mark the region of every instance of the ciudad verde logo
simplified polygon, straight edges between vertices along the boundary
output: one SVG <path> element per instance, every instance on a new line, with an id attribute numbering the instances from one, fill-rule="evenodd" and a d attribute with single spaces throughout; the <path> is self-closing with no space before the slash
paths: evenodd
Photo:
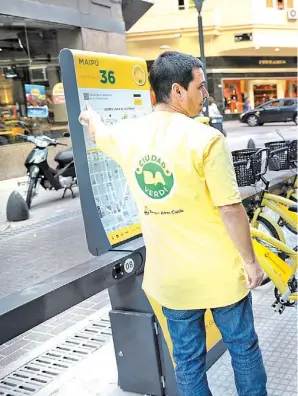
<path id="1" fill-rule="evenodd" d="M 138 162 L 135 171 L 135 176 L 138 184 L 141 190 L 150 198 L 154 200 L 161 200 L 167 198 L 170 194 L 174 187 L 175 181 L 174 175 L 168 166 L 166 161 L 161 157 L 157 155 L 153 154 L 147 154 L 142 157 Z"/>

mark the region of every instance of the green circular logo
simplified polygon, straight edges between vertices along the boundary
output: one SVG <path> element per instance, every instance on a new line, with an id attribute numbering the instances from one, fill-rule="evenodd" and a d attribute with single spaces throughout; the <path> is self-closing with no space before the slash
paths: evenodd
<path id="1" fill-rule="evenodd" d="M 135 171 L 135 176 L 139 186 L 145 195 L 151 199 L 156 200 L 160 200 L 168 198 L 174 186 L 175 182 L 174 176 L 172 172 L 169 168 L 165 160 L 160 156 L 151 154 L 147 154 L 142 157 L 138 162 Z"/>

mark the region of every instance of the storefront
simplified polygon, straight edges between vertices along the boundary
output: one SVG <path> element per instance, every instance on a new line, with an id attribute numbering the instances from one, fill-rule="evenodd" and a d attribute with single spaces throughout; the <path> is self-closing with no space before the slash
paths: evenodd
<path id="1" fill-rule="evenodd" d="M 207 63 L 208 85 L 209 91 L 224 114 L 226 119 L 237 119 L 242 112 L 248 109 L 259 105 L 271 99 L 287 97 L 297 97 L 297 57 L 291 57 L 280 58 L 272 57 L 250 57 L 219 57 L 217 58 L 207 58 Z"/>
<path id="2" fill-rule="evenodd" d="M 75 40 L 77 49 L 80 40 L 76 40 L 79 36 L 78 29 L 66 26 L 8 16 L 0 15 L 0 141 L 1 145 L 18 141 L 16 134 L 22 132 L 17 126 L 17 121 L 24 121 L 31 133 L 46 134 L 53 137 L 60 137 L 68 128 L 68 123 L 58 58 L 61 47 L 64 43 L 70 46 Z"/>

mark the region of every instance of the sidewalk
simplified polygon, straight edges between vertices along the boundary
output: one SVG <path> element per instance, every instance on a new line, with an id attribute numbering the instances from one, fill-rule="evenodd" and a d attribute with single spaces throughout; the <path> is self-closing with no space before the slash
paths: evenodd
<path id="1" fill-rule="evenodd" d="M 296 309 L 288 307 L 282 315 L 275 314 L 271 306 L 274 299 L 272 284 L 253 292 L 253 299 L 255 319 L 268 377 L 268 395 L 273 396 L 295 396 L 297 392 L 297 343 Z M 117 370 L 111 337 L 107 336 L 101 346 L 97 346 L 94 352 L 91 352 L 67 369 L 62 371 L 52 380 L 47 380 L 45 384 L 36 383 L 34 392 L 22 393 L 15 393 L 20 395 L 55 396 L 132 396 L 132 394 L 120 390 L 117 385 Z M 19 381 L 17 376 L 22 373 L 23 377 L 30 367 L 36 367 L 36 372 L 31 372 L 27 387 L 32 388 L 33 379 L 39 376 L 39 370 L 46 370 L 46 355 L 60 355 L 60 359 L 69 352 L 63 352 L 63 346 L 66 340 L 72 340 L 74 336 L 90 329 L 91 321 L 98 324 L 103 318 L 107 318 L 108 306 L 91 317 L 65 332 L 55 339 L 47 342 L 29 355 L 25 356 L 9 367 L 2 371 L 1 379 L 5 374 L 5 382 L 8 383 L 7 392 L 20 385 L 24 386 L 26 382 L 25 378 Z M 208 376 L 213 396 L 236 396 L 237 394 L 234 383 L 232 370 L 228 353 L 225 353 L 211 368 L 208 372 Z M 34 363 L 35 359 L 40 362 L 39 366 Z M 0 381 L 0 395 L 2 389 Z"/>
<path id="2" fill-rule="evenodd" d="M 74 187 L 74 191 L 78 198 L 72 199 L 71 194 L 67 193 L 65 198 L 61 199 L 63 194 L 63 190 L 59 191 L 51 190 L 44 190 L 41 186 L 37 195 L 33 200 L 32 207 L 30 211 L 30 218 L 24 222 L 8 223 L 6 221 L 6 207 L 9 196 L 14 191 L 18 191 L 24 198 L 26 192 L 27 184 L 18 186 L 18 182 L 27 182 L 27 176 L 23 176 L 18 178 L 0 181 L 0 232 L 8 227 L 19 228 L 30 224 L 37 223 L 66 212 L 76 211 L 80 211 L 80 205 L 78 189 Z"/>

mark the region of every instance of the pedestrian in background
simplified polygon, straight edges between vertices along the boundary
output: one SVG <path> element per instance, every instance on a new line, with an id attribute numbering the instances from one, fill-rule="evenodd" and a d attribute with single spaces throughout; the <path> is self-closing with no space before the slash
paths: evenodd
<path id="1" fill-rule="evenodd" d="M 209 97 L 208 100 L 208 109 L 209 117 L 214 117 L 221 114 L 213 98 L 211 97 Z"/>
<path id="2" fill-rule="evenodd" d="M 244 105 L 244 112 L 245 112 L 251 109 L 250 100 L 249 98 L 246 98 Z"/>
<path id="3" fill-rule="evenodd" d="M 196 57 L 176 52 L 165 52 L 156 59 L 151 68 L 149 80 L 156 99 L 155 112 L 139 118 L 124 120 L 113 126 L 105 127 L 99 115 L 89 109 L 81 113 L 80 119 L 89 124 L 89 133 L 91 138 L 103 152 L 119 163 L 122 168 L 138 207 L 146 249 L 146 261 L 143 286 L 145 293 L 162 305 L 173 344 L 173 355 L 176 366 L 176 381 L 181 396 L 211 396 L 206 374 L 206 335 L 204 316 L 207 309 L 211 309 L 216 324 L 231 355 L 237 389 L 240 396 L 267 396 L 266 385 L 266 374 L 255 330 L 250 290 L 260 285 L 263 278 L 263 272 L 256 258 L 252 244 L 248 219 L 240 197 L 230 152 L 222 134 L 217 130 L 191 119 L 202 111 L 204 100 L 208 98 L 202 64 Z"/>

